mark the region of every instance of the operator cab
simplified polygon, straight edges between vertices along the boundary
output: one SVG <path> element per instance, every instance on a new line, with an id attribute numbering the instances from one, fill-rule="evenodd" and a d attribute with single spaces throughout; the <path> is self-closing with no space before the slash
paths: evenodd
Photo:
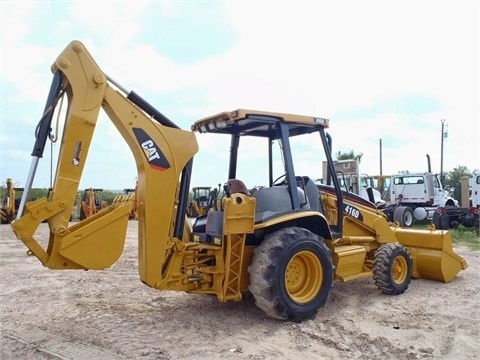
<path id="1" fill-rule="evenodd" d="M 230 112 L 224 112 L 196 121 L 192 127 L 192 131 L 203 133 L 212 133 L 230 135 L 230 152 L 227 178 L 231 188 L 224 186 L 223 196 L 228 196 L 236 191 L 231 180 L 240 181 L 248 192 L 242 192 L 254 197 L 256 201 L 255 216 L 255 224 L 256 230 L 280 216 L 287 216 L 291 218 L 292 223 L 302 217 L 312 216 L 312 212 L 324 214 L 319 189 L 310 176 L 296 175 L 292 153 L 292 139 L 305 139 L 301 136 L 310 134 L 309 138 L 322 145 L 324 155 L 330 174 L 335 174 L 331 153 L 331 139 L 325 131 L 329 125 L 329 119 L 298 115 L 241 109 Z M 240 144 L 249 139 L 256 139 L 255 150 L 257 154 L 266 154 L 266 173 L 267 177 L 266 184 L 258 188 L 250 190 L 242 183 L 246 180 L 239 175 L 240 171 L 239 150 Z M 199 233 L 207 228 L 208 214 L 196 220 L 193 226 L 193 233 Z M 339 209 L 342 205 L 342 195 L 338 181 L 335 176 L 330 176 L 330 182 L 337 195 Z M 342 211 L 338 211 L 337 225 L 331 225 L 332 236 L 342 233 Z M 260 147 L 260 141 L 265 147 L 263 151 Z M 308 210 L 309 214 L 297 215 Z M 318 166 L 321 170 L 321 161 Z"/>

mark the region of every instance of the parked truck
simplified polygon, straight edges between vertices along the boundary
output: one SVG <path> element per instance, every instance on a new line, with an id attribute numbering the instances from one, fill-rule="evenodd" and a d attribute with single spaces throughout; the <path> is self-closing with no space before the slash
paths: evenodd
<path id="1" fill-rule="evenodd" d="M 395 174 L 391 177 L 390 192 L 391 202 L 384 206 L 383 210 L 390 221 L 397 222 L 404 227 L 411 227 L 415 221 L 432 220 L 435 212 L 439 207 L 445 207 L 454 208 L 458 206 L 458 202 L 452 197 L 451 192 L 443 187 L 438 174 L 432 173 L 430 158 L 427 154 L 428 172 L 407 172 Z"/>
<path id="2" fill-rule="evenodd" d="M 464 179 L 461 186 L 462 194 L 462 203 L 460 207 L 454 206 L 442 206 L 437 208 L 433 216 L 433 222 L 436 228 L 441 229 L 454 229 L 461 225 L 468 228 L 480 228 L 479 220 L 480 208 L 480 171 L 475 171 L 471 177 Z M 470 196 L 464 196 L 469 193 Z"/>
<path id="3" fill-rule="evenodd" d="M 344 189 L 358 195 L 366 200 L 369 200 L 377 206 L 382 206 L 385 202 L 382 198 L 381 194 L 374 186 L 373 178 L 360 171 L 360 161 L 357 157 L 356 159 L 338 160 L 334 162 L 335 171 L 341 186 Z M 327 164 L 324 160 L 323 165 L 323 174 L 322 183 L 326 183 L 327 173 Z M 373 196 L 372 200 L 367 189 L 371 188 L 371 193 Z"/>

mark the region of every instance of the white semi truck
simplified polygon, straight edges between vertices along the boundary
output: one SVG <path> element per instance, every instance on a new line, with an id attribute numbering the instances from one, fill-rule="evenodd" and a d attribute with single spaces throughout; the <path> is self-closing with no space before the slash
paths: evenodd
<path id="1" fill-rule="evenodd" d="M 446 208 L 458 208 L 458 203 L 452 196 L 451 192 L 443 187 L 438 174 L 432 173 L 429 155 L 427 155 L 428 167 L 428 172 L 404 172 L 391 176 L 390 195 L 391 202 L 385 205 L 383 209 L 391 221 L 397 222 L 404 227 L 409 227 L 413 225 L 415 221 L 432 220 L 435 213 L 439 207 Z"/>

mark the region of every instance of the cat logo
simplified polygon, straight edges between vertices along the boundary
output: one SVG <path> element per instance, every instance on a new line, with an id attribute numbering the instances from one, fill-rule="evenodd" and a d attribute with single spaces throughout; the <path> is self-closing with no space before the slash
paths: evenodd
<path id="1" fill-rule="evenodd" d="M 150 162 L 151 162 L 156 159 L 159 159 L 160 157 L 158 152 L 152 140 L 147 140 L 141 144 L 142 148 L 146 150 L 146 154 L 149 161 Z M 148 152 L 148 156 L 147 154 Z"/>
<path id="2" fill-rule="evenodd" d="M 161 151 L 161 150 L 143 129 L 137 128 L 132 128 L 133 131 L 137 140 L 142 148 L 146 158 L 148 161 L 151 168 L 161 171 L 163 171 L 171 167 L 164 154 Z"/>

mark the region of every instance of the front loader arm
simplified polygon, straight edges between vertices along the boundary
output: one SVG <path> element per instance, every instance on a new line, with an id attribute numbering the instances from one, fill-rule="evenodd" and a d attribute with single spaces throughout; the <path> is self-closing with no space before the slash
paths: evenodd
<path id="1" fill-rule="evenodd" d="M 101 269 L 112 265 L 122 254 L 128 220 L 133 204 L 133 195 L 118 196 L 112 205 L 92 216 L 69 227 L 69 219 L 77 194 L 80 180 L 87 157 L 101 107 L 129 145 L 136 163 L 138 184 L 136 196 L 138 211 L 139 270 L 142 281 L 153 286 L 160 277 L 168 246 L 178 233 L 174 228 L 183 227 L 184 215 L 182 206 L 178 206 L 179 185 L 189 188 L 189 173 L 194 155 L 199 149 L 193 132 L 178 129 L 159 113 L 151 110 L 136 94 L 132 94 L 133 101 L 112 84 L 80 42 L 72 41 L 59 56 L 52 67 L 54 74 L 61 73 L 63 89 L 68 98 L 68 106 L 51 200 L 41 199 L 27 203 L 11 226 L 15 234 L 44 265 L 52 269 Z M 48 247 L 45 251 L 34 237 L 38 225 L 46 219 L 50 230 Z M 103 154 L 106 162 L 110 156 L 121 156 L 121 154 Z M 22 205 L 29 192 L 25 190 Z M 41 124 L 40 128 L 49 128 L 48 124 Z M 34 156 L 41 157 L 34 147 Z M 33 179 L 32 166 L 29 178 Z M 146 105 L 140 109 L 139 104 Z"/>

